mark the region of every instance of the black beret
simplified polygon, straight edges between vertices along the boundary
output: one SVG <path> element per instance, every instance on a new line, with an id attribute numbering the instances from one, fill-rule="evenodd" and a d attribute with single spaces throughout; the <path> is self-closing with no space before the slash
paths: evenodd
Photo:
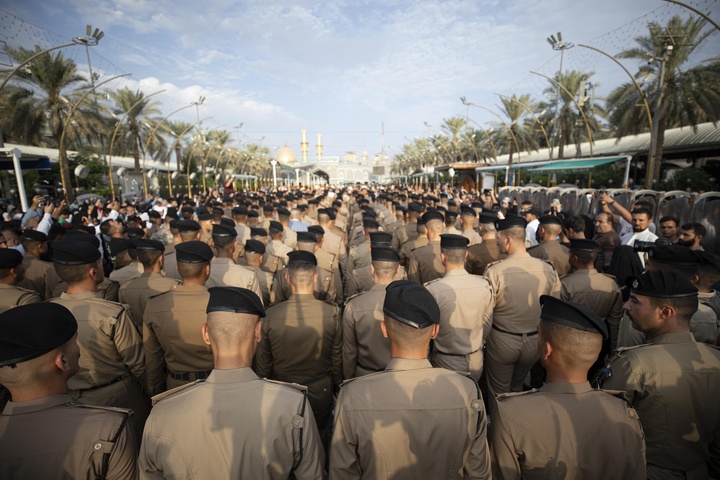
<path id="1" fill-rule="evenodd" d="M 452 220 L 456 219 L 458 215 L 457 212 L 451 211 L 447 211 L 445 214 L 445 220 Z"/>
<path id="2" fill-rule="evenodd" d="M 293 251 L 287 253 L 289 260 L 288 265 L 299 264 L 306 264 L 310 265 L 317 266 L 317 259 L 313 253 L 301 250 Z"/>
<path id="3" fill-rule="evenodd" d="M 271 220 L 269 223 L 269 229 L 270 233 L 275 233 L 282 232 L 284 231 L 284 227 L 281 223 L 277 221 Z"/>
<path id="4" fill-rule="evenodd" d="M 596 333 L 600 333 L 604 339 L 608 339 L 608 329 L 603 319 L 598 316 L 595 312 L 584 306 L 576 303 L 563 300 L 547 295 L 540 296 L 541 314 L 540 316 L 542 320 L 562 324 L 580 330 Z"/>
<path id="5" fill-rule="evenodd" d="M 379 232 L 371 232 L 369 233 L 371 244 L 371 246 L 390 246 L 393 237 L 390 233 L 386 232 L 382 232 L 378 231 Z"/>
<path id="6" fill-rule="evenodd" d="M 317 243 L 318 241 L 316 234 L 312 232 L 308 231 L 309 232 L 297 232 L 297 242 L 300 243 Z"/>
<path id="7" fill-rule="evenodd" d="M 372 261 L 398 262 L 400 261 L 400 257 L 396 250 L 392 248 L 384 246 L 371 246 L 371 257 Z"/>
<path id="8" fill-rule="evenodd" d="M 476 209 L 481 209 L 483 208 L 483 204 L 479 202 L 472 202 L 471 204 L 471 208 Z"/>
<path id="9" fill-rule="evenodd" d="M 422 215 L 417 218 L 417 225 L 420 226 L 425 226 L 426 223 Z"/>
<path id="10" fill-rule="evenodd" d="M 218 237 L 236 237 L 237 233 L 236 228 L 222 224 L 213 224 L 212 235 Z"/>
<path id="11" fill-rule="evenodd" d="M 265 310 L 259 297 L 252 291 L 244 288 L 224 286 L 216 286 L 208 289 L 209 297 L 206 313 L 217 312 L 222 312 L 243 313 L 265 317 Z"/>
<path id="12" fill-rule="evenodd" d="M 147 239 L 134 239 L 130 241 L 130 248 L 137 250 L 156 250 L 161 252 L 165 252 L 165 247 L 163 243 L 159 241 L 155 240 Z"/>
<path id="13" fill-rule="evenodd" d="M 317 235 L 324 236 L 325 233 L 324 228 L 318 225 L 313 225 L 308 227 L 308 231 Z"/>
<path id="14" fill-rule="evenodd" d="M 259 216 L 259 212 L 256 210 L 249 210 L 248 212 L 248 216 L 252 218 L 258 218 Z"/>
<path id="15" fill-rule="evenodd" d="M 391 282 L 386 288 L 386 293 L 383 306 L 383 311 L 385 315 L 407 325 L 420 329 L 439 323 L 440 313 L 437 302 L 427 289 L 420 284 L 409 280 L 400 280 Z"/>
<path id="16" fill-rule="evenodd" d="M 469 215 L 476 218 L 477 214 L 473 208 L 467 206 L 463 206 L 462 208 L 461 206 L 461 215 Z"/>
<path id="17" fill-rule="evenodd" d="M 212 250 L 208 244 L 204 242 L 195 240 L 197 241 L 189 241 L 178 244 L 175 248 L 177 262 L 184 263 L 197 263 L 210 262 L 213 257 L 213 253 Z"/>
<path id="18" fill-rule="evenodd" d="M 661 270 L 657 271 L 649 271 L 644 273 L 638 277 L 632 276 L 627 278 L 626 285 L 634 292 L 639 295 L 652 297 L 667 298 L 679 298 L 683 297 L 696 296 L 698 292 L 689 280 L 680 276 L 674 272 Z"/>
<path id="19" fill-rule="evenodd" d="M 173 218 L 177 218 L 177 208 L 173 207 L 169 207 L 167 210 L 166 214 L 166 218 L 168 217 Z"/>
<path id="20" fill-rule="evenodd" d="M 120 238 L 111 238 L 108 243 L 108 247 L 112 256 L 115 256 L 130 248 L 130 244 L 128 239 Z"/>
<path id="21" fill-rule="evenodd" d="M 546 215 L 539 218 L 539 224 L 553 224 L 557 225 L 562 226 L 562 222 L 560 218 L 558 216 L 552 215 Z"/>
<path id="22" fill-rule="evenodd" d="M 268 232 L 263 228 L 257 227 L 251 227 L 250 229 L 252 238 L 258 236 L 262 237 L 266 237 L 268 236 Z"/>
<path id="23" fill-rule="evenodd" d="M 199 205 L 197 208 L 198 214 L 205 214 L 209 213 L 208 209 L 206 205 Z"/>
<path id="24" fill-rule="evenodd" d="M 269 204 L 264 204 L 262 208 L 263 212 L 271 212 L 274 210 L 273 205 Z"/>
<path id="25" fill-rule="evenodd" d="M 335 220 L 337 215 L 337 213 L 334 208 L 328 208 L 327 210 L 326 208 L 326 213 L 330 220 Z"/>
<path id="26" fill-rule="evenodd" d="M 677 266 L 696 266 L 698 263 L 698 257 L 696 253 L 688 247 L 677 245 L 660 245 L 648 251 L 648 256 L 653 262 Z"/>
<path id="27" fill-rule="evenodd" d="M 224 217 L 220 219 L 220 224 L 228 226 L 233 228 L 237 225 L 236 224 L 232 219 L 225 217 Z"/>
<path id="28" fill-rule="evenodd" d="M 222 208 L 218 207 L 213 207 L 212 212 L 214 214 L 218 214 L 222 215 L 224 214 L 224 210 Z"/>
<path id="29" fill-rule="evenodd" d="M 332 206 L 337 207 L 342 207 L 342 202 L 339 200 L 335 200 L 332 202 Z"/>
<path id="30" fill-rule="evenodd" d="M 200 231 L 201 227 L 199 223 L 193 220 L 180 220 L 175 223 L 175 227 L 179 232 L 183 232 Z"/>
<path id="31" fill-rule="evenodd" d="M 416 202 L 413 202 L 408 205 L 408 211 L 410 212 L 421 213 L 423 209 L 422 205 Z"/>
<path id="32" fill-rule="evenodd" d="M 277 209 L 277 212 L 279 216 L 290 216 L 291 214 L 290 212 L 287 208 L 281 207 Z"/>
<path id="33" fill-rule="evenodd" d="M 501 220 L 497 219 L 495 222 L 495 226 L 498 231 L 501 231 L 512 228 L 523 228 L 523 229 L 527 227 L 527 222 L 521 217 L 513 215 L 508 215 L 505 219 Z"/>
<path id="34" fill-rule="evenodd" d="M 589 252 L 597 251 L 599 247 L 598 243 L 594 240 L 588 239 L 570 239 L 569 249 L 573 251 L 591 251 Z"/>
<path id="35" fill-rule="evenodd" d="M 77 323 L 75 318 L 69 310 L 60 304 L 49 302 L 42 302 L 12 308 L 0 314 L 0 367 L 24 362 L 38 357 L 63 345 L 71 339 L 77 331 Z"/>
<path id="36" fill-rule="evenodd" d="M 35 230 L 28 229 L 22 232 L 21 239 L 24 240 L 30 240 L 40 242 L 47 242 L 48 238 L 46 234 L 42 232 Z"/>
<path id="37" fill-rule="evenodd" d="M 154 210 L 150 210 L 148 213 L 148 217 L 150 218 L 154 218 L 159 219 L 163 217 L 161 215 L 158 211 Z"/>
<path id="38" fill-rule="evenodd" d="M 486 211 L 481 211 L 479 215 L 479 223 L 484 224 L 495 224 L 496 221 L 498 221 L 498 217 L 496 212 Z"/>
<path id="39" fill-rule="evenodd" d="M 193 214 L 194 212 L 194 208 L 190 206 L 185 206 L 181 208 L 181 212 L 184 213 L 188 213 Z"/>
<path id="40" fill-rule="evenodd" d="M 145 236 L 145 231 L 141 228 L 128 228 L 127 231 L 128 237 L 129 239 L 142 238 Z"/>
<path id="41" fill-rule="evenodd" d="M 453 207 L 457 206 L 457 203 L 453 200 L 449 200 L 447 204 L 448 206 L 452 206 Z"/>
<path id="42" fill-rule="evenodd" d="M 520 215 L 531 214 L 537 217 L 539 217 L 543 214 L 538 209 L 534 207 L 530 207 L 530 208 L 520 211 Z"/>
<path id="43" fill-rule="evenodd" d="M 264 254 L 266 250 L 265 246 L 262 242 L 258 240 L 248 239 L 245 243 L 245 253 L 253 253 Z"/>
<path id="44" fill-rule="evenodd" d="M 90 264 L 95 262 L 102 256 L 99 250 L 100 242 L 94 235 L 87 235 L 83 234 L 73 236 L 71 240 L 67 238 L 53 244 L 53 262 L 63 265 L 81 265 Z M 92 244 L 92 248 L 88 247 Z"/>
<path id="45" fill-rule="evenodd" d="M 380 225 L 379 224 L 374 218 L 370 217 L 363 217 L 363 227 L 366 228 L 375 229 L 379 229 Z"/>
<path id="46" fill-rule="evenodd" d="M 406 212 L 408 209 L 408 208 L 402 205 L 398 204 L 399 205 L 395 206 L 396 211 Z"/>
<path id="47" fill-rule="evenodd" d="M 434 220 L 438 220 L 442 222 L 444 222 L 444 216 L 438 211 L 428 211 L 423 215 L 423 219 L 426 224 L 431 221 Z"/>
<path id="48" fill-rule="evenodd" d="M 0 251 L 0 269 L 10 269 L 15 267 L 22 263 L 23 256 L 18 250 L 11 248 L 2 248 Z"/>
<path id="49" fill-rule="evenodd" d="M 375 211 L 368 207 L 367 209 L 364 209 L 363 216 L 364 218 L 368 217 L 373 218 L 377 218 L 377 214 Z"/>
<path id="50" fill-rule="evenodd" d="M 248 208 L 244 205 L 239 205 L 241 206 L 234 207 L 232 210 L 232 214 L 235 215 L 247 215 L 248 213 Z"/>
<path id="51" fill-rule="evenodd" d="M 214 217 L 212 213 L 199 213 L 198 216 L 199 221 L 209 221 L 214 219 Z"/>
<path id="52" fill-rule="evenodd" d="M 441 248 L 446 249 L 466 249 L 469 243 L 469 239 L 465 236 L 454 234 L 440 234 L 441 242 Z"/>

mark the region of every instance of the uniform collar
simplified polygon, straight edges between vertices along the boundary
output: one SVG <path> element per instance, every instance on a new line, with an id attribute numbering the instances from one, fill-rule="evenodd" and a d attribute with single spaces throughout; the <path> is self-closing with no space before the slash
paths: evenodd
<path id="1" fill-rule="evenodd" d="M 370 289 L 370 290 L 379 291 L 385 291 L 387 287 L 387 285 L 373 284 L 373 285 Z"/>
<path id="2" fill-rule="evenodd" d="M 429 361 L 427 359 L 423 359 L 417 360 L 414 359 L 392 358 L 386 367 L 386 371 L 399 371 L 414 370 L 428 368 L 433 368 Z"/>
<path id="3" fill-rule="evenodd" d="M 234 383 L 254 380 L 258 380 L 259 378 L 250 367 L 226 370 L 214 369 L 208 377 L 207 382 L 212 383 Z"/>
<path id="4" fill-rule="evenodd" d="M 66 394 L 60 394 L 28 401 L 18 402 L 9 401 L 2 413 L 4 415 L 11 415 L 28 414 L 66 404 L 72 403 L 72 399 Z"/>
<path id="5" fill-rule="evenodd" d="M 578 383 L 558 382 L 549 382 L 539 389 L 539 391 L 547 393 L 564 394 L 574 394 L 585 393 L 593 390 L 589 382 Z"/>
<path id="6" fill-rule="evenodd" d="M 65 299 L 73 299 L 75 300 L 80 299 L 97 298 L 101 298 L 100 292 L 95 291 L 85 291 L 87 292 L 82 292 L 71 294 L 64 292 L 60 295 L 60 298 Z"/>
<path id="7" fill-rule="evenodd" d="M 453 276 L 465 276 L 470 274 L 464 269 L 458 269 L 456 270 L 452 270 L 446 271 L 445 275 L 446 277 Z"/>
<path id="8" fill-rule="evenodd" d="M 188 292 L 197 291 L 207 291 L 207 287 L 203 285 L 186 285 L 178 284 L 175 288 L 175 290 L 182 291 L 190 291 Z"/>
<path id="9" fill-rule="evenodd" d="M 665 344 L 673 344 L 692 343 L 696 343 L 696 342 L 691 332 L 681 332 L 677 333 L 666 333 L 657 335 L 646 340 L 650 343 L 656 345 Z"/>
<path id="10" fill-rule="evenodd" d="M 529 258 L 530 256 L 530 254 L 526 251 L 524 252 L 519 252 L 511 254 L 507 254 L 507 257 L 508 259 L 513 258 Z"/>
<path id="11" fill-rule="evenodd" d="M 211 263 L 220 264 L 227 264 L 234 263 L 231 258 L 225 258 L 217 257 L 213 257 L 213 260 L 212 258 Z"/>

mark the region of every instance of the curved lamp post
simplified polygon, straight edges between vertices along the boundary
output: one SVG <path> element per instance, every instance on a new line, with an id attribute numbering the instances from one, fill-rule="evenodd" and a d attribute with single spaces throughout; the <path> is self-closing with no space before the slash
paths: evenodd
<path id="1" fill-rule="evenodd" d="M 541 129 L 550 153 L 549 158 L 552 161 L 552 151 L 550 148 L 550 143 L 549 138 L 546 131 L 539 118 L 527 105 L 520 102 L 514 97 L 510 97 L 497 93 L 494 94 L 502 98 L 507 98 L 521 106 L 524 109 L 535 119 Z M 541 116 L 543 113 L 541 111 Z"/>
<path id="2" fill-rule="evenodd" d="M 273 185 L 276 190 L 277 188 L 277 164 L 278 164 L 277 160 L 273 159 L 269 162 L 272 166 L 273 174 Z"/>
<path id="3" fill-rule="evenodd" d="M 713 25 L 716 29 L 720 30 L 720 25 L 713 20 L 707 15 L 695 8 L 682 2 L 675 0 L 662 0 L 670 3 L 676 4 L 690 10 L 703 18 Z"/>
<path id="4" fill-rule="evenodd" d="M 195 142 L 192 147 L 190 153 L 187 164 L 187 180 L 188 196 L 191 197 L 191 189 L 190 168 L 191 164 L 190 160 L 191 160 L 195 149 L 199 142 Z M 223 124 L 213 128 L 207 131 L 204 136 L 208 134 L 212 131 L 225 126 L 227 124 Z M 201 123 L 202 121 L 201 119 L 196 123 Z M 203 177 L 204 175 L 204 167 L 203 169 Z"/>
<path id="5" fill-rule="evenodd" d="M 175 137 L 175 140 L 172 145 L 168 152 L 168 177 L 170 177 L 169 168 L 169 157 L 176 147 L 178 143 L 185 133 L 186 133 L 203 121 L 213 118 L 211 117 L 207 117 L 191 125 L 177 135 L 174 135 L 174 132 L 170 131 Z M 172 197 L 172 184 L 169 179 L 169 193 Z"/>

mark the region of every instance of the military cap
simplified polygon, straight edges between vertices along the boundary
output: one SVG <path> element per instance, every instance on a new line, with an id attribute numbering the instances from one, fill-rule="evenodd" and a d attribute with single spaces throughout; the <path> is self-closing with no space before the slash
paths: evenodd
<path id="1" fill-rule="evenodd" d="M 396 250 L 387 246 L 371 246 L 371 255 L 372 261 L 396 262 L 400 262 L 400 256 Z"/>
<path id="2" fill-rule="evenodd" d="M 163 243 L 159 241 L 155 240 L 138 238 L 139 239 L 132 239 L 130 242 L 130 248 L 137 250 L 156 250 L 161 252 L 165 252 L 165 247 Z"/>
<path id="3" fill-rule="evenodd" d="M 258 237 L 256 236 L 263 237 L 267 237 L 268 235 L 267 231 L 263 228 L 257 227 L 252 227 L 250 228 L 251 232 L 251 237 Z"/>
<path id="4" fill-rule="evenodd" d="M 452 220 L 456 219 L 458 215 L 457 212 L 451 211 L 447 211 L 445 214 L 445 220 Z"/>
<path id="5" fill-rule="evenodd" d="M 447 204 L 448 206 L 453 207 L 457 206 L 457 203 L 453 200 L 449 200 Z"/>
<path id="6" fill-rule="evenodd" d="M 224 217 L 220 219 L 220 224 L 228 226 L 232 228 L 234 228 L 236 224 L 232 219 L 225 217 Z"/>
<path id="7" fill-rule="evenodd" d="M 512 228 L 526 228 L 527 222 L 521 217 L 513 215 L 508 215 L 504 220 L 496 219 L 495 222 L 495 226 L 497 231 L 501 231 Z"/>
<path id="8" fill-rule="evenodd" d="M 399 205 L 394 205 L 396 210 L 399 211 L 403 212 L 407 212 L 408 208 L 402 205 L 398 204 Z"/>
<path id="9" fill-rule="evenodd" d="M 199 205 L 197 208 L 198 214 L 205 214 L 209 213 L 209 211 L 206 205 Z"/>
<path id="10" fill-rule="evenodd" d="M 213 252 L 209 245 L 201 241 L 194 240 L 178 244 L 175 248 L 176 250 L 176 256 L 177 262 L 184 263 L 197 263 L 210 262 L 213 257 Z"/>
<path id="11" fill-rule="evenodd" d="M 557 323 L 580 330 L 596 333 L 600 333 L 604 339 L 608 339 L 608 329 L 603 319 L 598 316 L 595 312 L 584 306 L 573 302 L 563 300 L 547 295 L 540 296 L 541 313 L 540 318 L 545 321 Z"/>
<path id="12" fill-rule="evenodd" d="M 326 208 L 326 213 L 330 220 L 335 220 L 337 215 L 337 213 L 334 208 L 328 208 L 327 210 Z"/>
<path id="13" fill-rule="evenodd" d="M 181 213 L 185 214 L 186 213 L 193 214 L 194 212 L 194 208 L 190 206 L 183 206 L 181 209 Z"/>
<path id="14" fill-rule="evenodd" d="M 562 222 L 560 218 L 554 215 L 546 215 L 539 218 L 539 224 L 547 225 L 549 224 L 553 224 L 557 225 L 562 226 Z"/>
<path id="15" fill-rule="evenodd" d="M 142 238 L 145 236 L 145 231 L 141 228 L 129 228 L 128 227 L 127 232 L 129 239 Z"/>
<path id="16" fill-rule="evenodd" d="M 217 312 L 243 313 L 265 317 L 265 310 L 259 297 L 253 292 L 247 289 L 237 287 L 221 286 L 216 286 L 208 289 L 209 297 L 206 313 Z"/>
<path id="17" fill-rule="evenodd" d="M 130 248 L 130 244 L 128 239 L 120 238 L 111 238 L 108 243 L 108 247 L 110 251 L 112 256 L 115 256 L 123 252 L 128 250 Z"/>
<path id="18" fill-rule="evenodd" d="M 177 208 L 173 207 L 169 207 L 166 212 L 166 218 L 170 217 L 171 218 L 177 218 Z"/>
<path id="19" fill-rule="evenodd" d="M 288 216 L 288 218 L 291 214 L 290 212 L 287 208 L 281 207 L 277 209 L 277 212 L 279 216 Z"/>
<path id="20" fill-rule="evenodd" d="M 444 222 L 444 216 L 438 211 L 427 211 L 423 216 L 423 220 L 424 220 L 426 224 L 431 221 L 434 220 L 438 220 L 442 222 Z"/>
<path id="21" fill-rule="evenodd" d="M 570 239 L 569 249 L 573 251 L 587 251 L 592 252 L 597 251 L 599 247 L 598 243 L 594 240 L 590 239 Z"/>
<path id="22" fill-rule="evenodd" d="M 312 232 L 308 231 L 309 232 L 297 232 L 297 242 L 300 243 L 317 243 L 318 241 L 316 234 Z"/>
<path id="23" fill-rule="evenodd" d="M 673 272 L 662 270 L 645 272 L 639 277 L 632 276 L 627 278 L 625 285 L 638 295 L 662 298 L 679 298 L 683 297 L 696 296 L 698 292 L 690 281 Z"/>
<path id="24" fill-rule="evenodd" d="M 214 224 L 212 230 L 212 236 L 221 237 L 237 237 L 237 231 L 233 226 L 229 226 L 221 223 L 222 224 Z"/>
<path id="25" fill-rule="evenodd" d="M 390 246 L 392 239 L 392 235 L 387 232 L 383 232 L 377 231 L 379 232 L 371 232 L 369 233 L 371 244 L 371 246 Z"/>
<path id="26" fill-rule="evenodd" d="M 91 264 L 97 261 L 102 256 L 99 250 L 100 242 L 94 235 L 76 235 L 71 240 L 67 238 L 53 244 L 53 262 L 63 265 L 80 265 Z M 93 246 L 90 249 L 88 245 Z"/>
<path id="27" fill-rule="evenodd" d="M 472 202 L 471 204 L 471 208 L 476 209 L 481 209 L 483 208 L 483 204 L 479 202 Z"/>
<path id="28" fill-rule="evenodd" d="M 24 240 L 30 240 L 40 242 L 47 242 L 48 238 L 46 234 L 42 232 L 35 230 L 28 229 L 22 232 L 21 239 Z"/>
<path id="29" fill-rule="evenodd" d="M 154 218 L 158 219 L 162 218 L 161 213 L 156 210 L 150 210 L 148 213 L 148 217 L 150 218 Z"/>
<path id="30" fill-rule="evenodd" d="M 304 204 L 303 204 L 296 206 L 296 209 L 301 211 L 304 212 L 308 209 L 308 206 Z"/>
<path id="31" fill-rule="evenodd" d="M 416 202 L 413 202 L 408 205 L 408 211 L 410 212 L 421 213 L 423 209 L 422 205 Z"/>
<path id="32" fill-rule="evenodd" d="M 310 265 L 317 266 L 317 259 L 313 253 L 301 250 L 293 251 L 287 253 L 289 260 L 288 265 L 294 265 L 305 264 Z M 302 231 L 297 233 L 303 233 Z"/>
<path id="33" fill-rule="evenodd" d="M 428 206 L 427 211 L 438 211 L 443 212 L 443 215 L 447 210 L 448 209 L 444 206 L 440 205 L 435 208 L 433 207 L 429 207 Z"/>
<path id="34" fill-rule="evenodd" d="M 272 233 L 284 232 L 284 228 L 281 223 L 277 221 L 271 220 L 269 223 L 269 232 Z"/>
<path id="35" fill-rule="evenodd" d="M 0 315 L 0 366 L 12 365 L 34 359 L 63 345 L 71 339 L 77 331 L 77 323 L 75 318 L 69 310 L 60 304 L 49 302 L 43 302 L 11 308 Z"/>
<path id="36" fill-rule="evenodd" d="M 95 236 L 96 235 L 96 231 L 95 227 L 91 226 L 86 226 L 82 225 L 75 228 L 72 230 L 79 231 Z M 68 233 L 70 232 L 66 232 L 66 234 Z"/>
<path id="37" fill-rule="evenodd" d="M 370 217 L 363 217 L 362 222 L 363 220 L 363 227 L 373 229 L 379 229 L 380 225 L 379 224 L 374 218 Z"/>
<path id="38" fill-rule="evenodd" d="M 417 225 L 420 226 L 420 225 L 425 226 L 426 222 L 422 215 L 417 218 Z"/>
<path id="39" fill-rule="evenodd" d="M 23 255 L 17 250 L 12 248 L 2 248 L 0 251 L 0 269 L 11 269 L 17 266 L 21 263 L 23 259 Z"/>
<path id="40" fill-rule="evenodd" d="M 272 204 L 264 204 L 262 208 L 263 212 L 272 212 L 274 208 Z"/>
<path id="41" fill-rule="evenodd" d="M 248 213 L 248 217 L 254 218 L 258 218 L 259 216 L 259 212 L 256 210 L 249 210 Z"/>
<path id="42" fill-rule="evenodd" d="M 235 207 L 232 209 L 232 214 L 235 215 L 247 215 L 248 213 L 248 208 L 244 205 L 240 205 Z"/>
<path id="43" fill-rule="evenodd" d="M 492 211 L 481 211 L 479 215 L 479 223 L 484 224 L 494 224 L 498 219 L 497 213 Z"/>
<path id="44" fill-rule="evenodd" d="M 199 221 L 209 221 L 214 219 L 214 217 L 212 213 L 199 213 L 198 216 Z"/>
<path id="45" fill-rule="evenodd" d="M 437 302 L 428 290 L 420 284 L 409 280 L 397 280 L 387 285 L 383 308 L 384 314 L 400 322 L 418 329 L 426 328 L 439 323 L 440 313 Z"/>
<path id="46" fill-rule="evenodd" d="M 223 215 L 224 214 L 224 210 L 222 208 L 218 207 L 213 207 L 212 212 L 214 215 L 217 214 Z"/>
<path id="47" fill-rule="evenodd" d="M 462 208 L 461 206 L 461 215 L 468 215 L 473 217 L 477 217 L 477 214 L 473 208 L 467 206 L 463 206 Z"/>
<path id="48" fill-rule="evenodd" d="M 698 263 L 698 255 L 688 247 L 680 245 L 660 245 L 648 251 L 648 256 L 653 262 L 677 266 L 696 266 Z"/>
<path id="49" fill-rule="evenodd" d="M 180 220 L 175 223 L 174 229 L 175 227 L 179 232 L 183 232 L 200 231 L 201 227 L 197 221 L 191 220 Z"/>
<path id="50" fill-rule="evenodd" d="M 339 200 L 335 200 L 332 202 L 332 206 L 335 207 L 342 207 L 342 202 Z"/>
<path id="51" fill-rule="evenodd" d="M 308 227 L 308 231 L 315 234 L 320 236 L 324 236 L 325 233 L 324 228 L 318 225 L 312 225 Z"/>
<path id="52" fill-rule="evenodd" d="M 454 234 L 440 234 L 441 242 L 441 249 L 466 249 L 469 243 L 469 239 L 465 236 Z"/>
<path id="53" fill-rule="evenodd" d="M 252 253 L 265 254 L 266 248 L 262 242 L 258 240 L 248 239 L 245 243 L 245 253 Z"/>
<path id="54" fill-rule="evenodd" d="M 373 218 L 377 218 L 377 214 L 375 211 L 368 207 L 369 208 L 363 209 L 363 218 L 368 217 Z"/>

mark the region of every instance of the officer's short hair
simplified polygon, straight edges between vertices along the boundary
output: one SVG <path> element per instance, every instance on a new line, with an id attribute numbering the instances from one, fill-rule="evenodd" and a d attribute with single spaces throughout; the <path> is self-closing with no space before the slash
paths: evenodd
<path id="1" fill-rule="evenodd" d="M 431 220 L 427 222 L 426 223 L 426 228 L 428 232 L 432 231 L 436 233 L 442 232 L 442 228 L 444 224 L 441 220 Z"/>
<path id="2" fill-rule="evenodd" d="M 237 237 L 226 235 L 213 235 L 213 244 L 217 247 L 225 248 L 233 244 Z"/>
<path id="3" fill-rule="evenodd" d="M 102 270 L 102 266 L 98 263 L 100 259 L 98 261 L 92 264 L 70 265 L 66 265 L 58 263 L 53 263 L 56 272 L 61 279 L 68 284 L 75 283 L 82 281 L 90 268 L 96 267 Z"/>
<path id="4" fill-rule="evenodd" d="M 0 279 L 3 279 L 9 276 L 12 269 L 10 268 L 3 268 L 1 269 L 0 270 Z M 12 267 L 15 268 L 17 270 L 18 267 L 16 266 L 17 267 Z"/>
<path id="5" fill-rule="evenodd" d="M 526 232 L 524 228 L 516 227 L 518 228 L 511 228 L 499 231 L 498 231 L 497 235 L 512 239 L 516 242 L 520 243 L 524 243 L 526 236 Z"/>
<path id="6" fill-rule="evenodd" d="M 164 254 L 160 250 L 150 249 L 130 249 L 129 252 L 132 258 L 133 254 L 146 269 L 150 269 L 157 261 L 159 257 Z"/>
<path id="7" fill-rule="evenodd" d="M 679 226 L 679 219 L 673 216 L 663 216 L 659 221 L 660 224 L 668 222 L 673 222 L 677 228 L 678 224 Z"/>
<path id="8" fill-rule="evenodd" d="M 379 278 L 393 278 L 397 270 L 399 264 L 395 262 L 383 261 L 372 261 L 372 265 L 375 271 L 375 275 Z"/>
<path id="9" fill-rule="evenodd" d="M 187 263 L 183 262 L 177 262 L 177 268 L 178 272 L 182 278 L 194 279 L 201 276 L 205 268 L 210 262 Z"/>
<path id="10" fill-rule="evenodd" d="M 426 234 L 427 232 L 427 228 L 425 224 L 418 224 L 417 226 L 417 230 L 419 234 Z"/>
<path id="11" fill-rule="evenodd" d="M 288 274 L 291 283 L 297 286 L 299 284 L 307 285 L 308 283 L 312 283 L 314 274 L 316 273 L 316 266 L 304 263 L 293 263 L 288 266 Z"/>
<path id="12" fill-rule="evenodd" d="M 690 222 L 692 223 L 687 223 L 681 226 L 681 230 L 689 231 L 693 231 L 696 236 L 700 236 L 704 238 L 706 236 L 707 232 L 706 228 L 702 224 L 695 222 Z"/>
<path id="13" fill-rule="evenodd" d="M 193 231 L 179 232 L 179 235 L 182 241 L 185 242 L 195 240 L 198 236 L 198 232 L 200 231 L 194 230 Z"/>
<path id="14" fill-rule="evenodd" d="M 440 250 L 445 256 L 447 262 L 454 264 L 462 264 L 465 262 L 465 258 L 467 250 L 463 248 L 462 249 L 456 248 L 444 248 Z"/>
<path id="15" fill-rule="evenodd" d="M 691 295 L 691 296 L 667 298 L 669 297 L 649 297 L 650 306 L 655 309 L 665 305 L 673 307 L 676 311 L 676 318 L 680 324 L 689 324 L 691 318 L 697 310 L 699 301 L 697 295 Z"/>
<path id="16" fill-rule="evenodd" d="M 578 262 L 582 265 L 589 265 L 594 263 L 597 257 L 597 251 L 579 250 L 573 250 L 572 253 L 577 259 Z"/>
<path id="17" fill-rule="evenodd" d="M 401 345 L 415 345 L 427 341 L 427 337 L 430 333 L 431 329 L 427 327 L 425 328 L 416 328 L 394 319 L 388 315 L 384 315 L 384 321 L 389 335 L 393 341 Z"/>
<path id="18" fill-rule="evenodd" d="M 603 337 L 601 333 L 582 330 L 557 322 L 553 322 L 545 320 L 541 320 L 543 339 L 549 341 L 562 355 L 566 361 L 589 366 L 594 363 L 602 347 Z"/>

